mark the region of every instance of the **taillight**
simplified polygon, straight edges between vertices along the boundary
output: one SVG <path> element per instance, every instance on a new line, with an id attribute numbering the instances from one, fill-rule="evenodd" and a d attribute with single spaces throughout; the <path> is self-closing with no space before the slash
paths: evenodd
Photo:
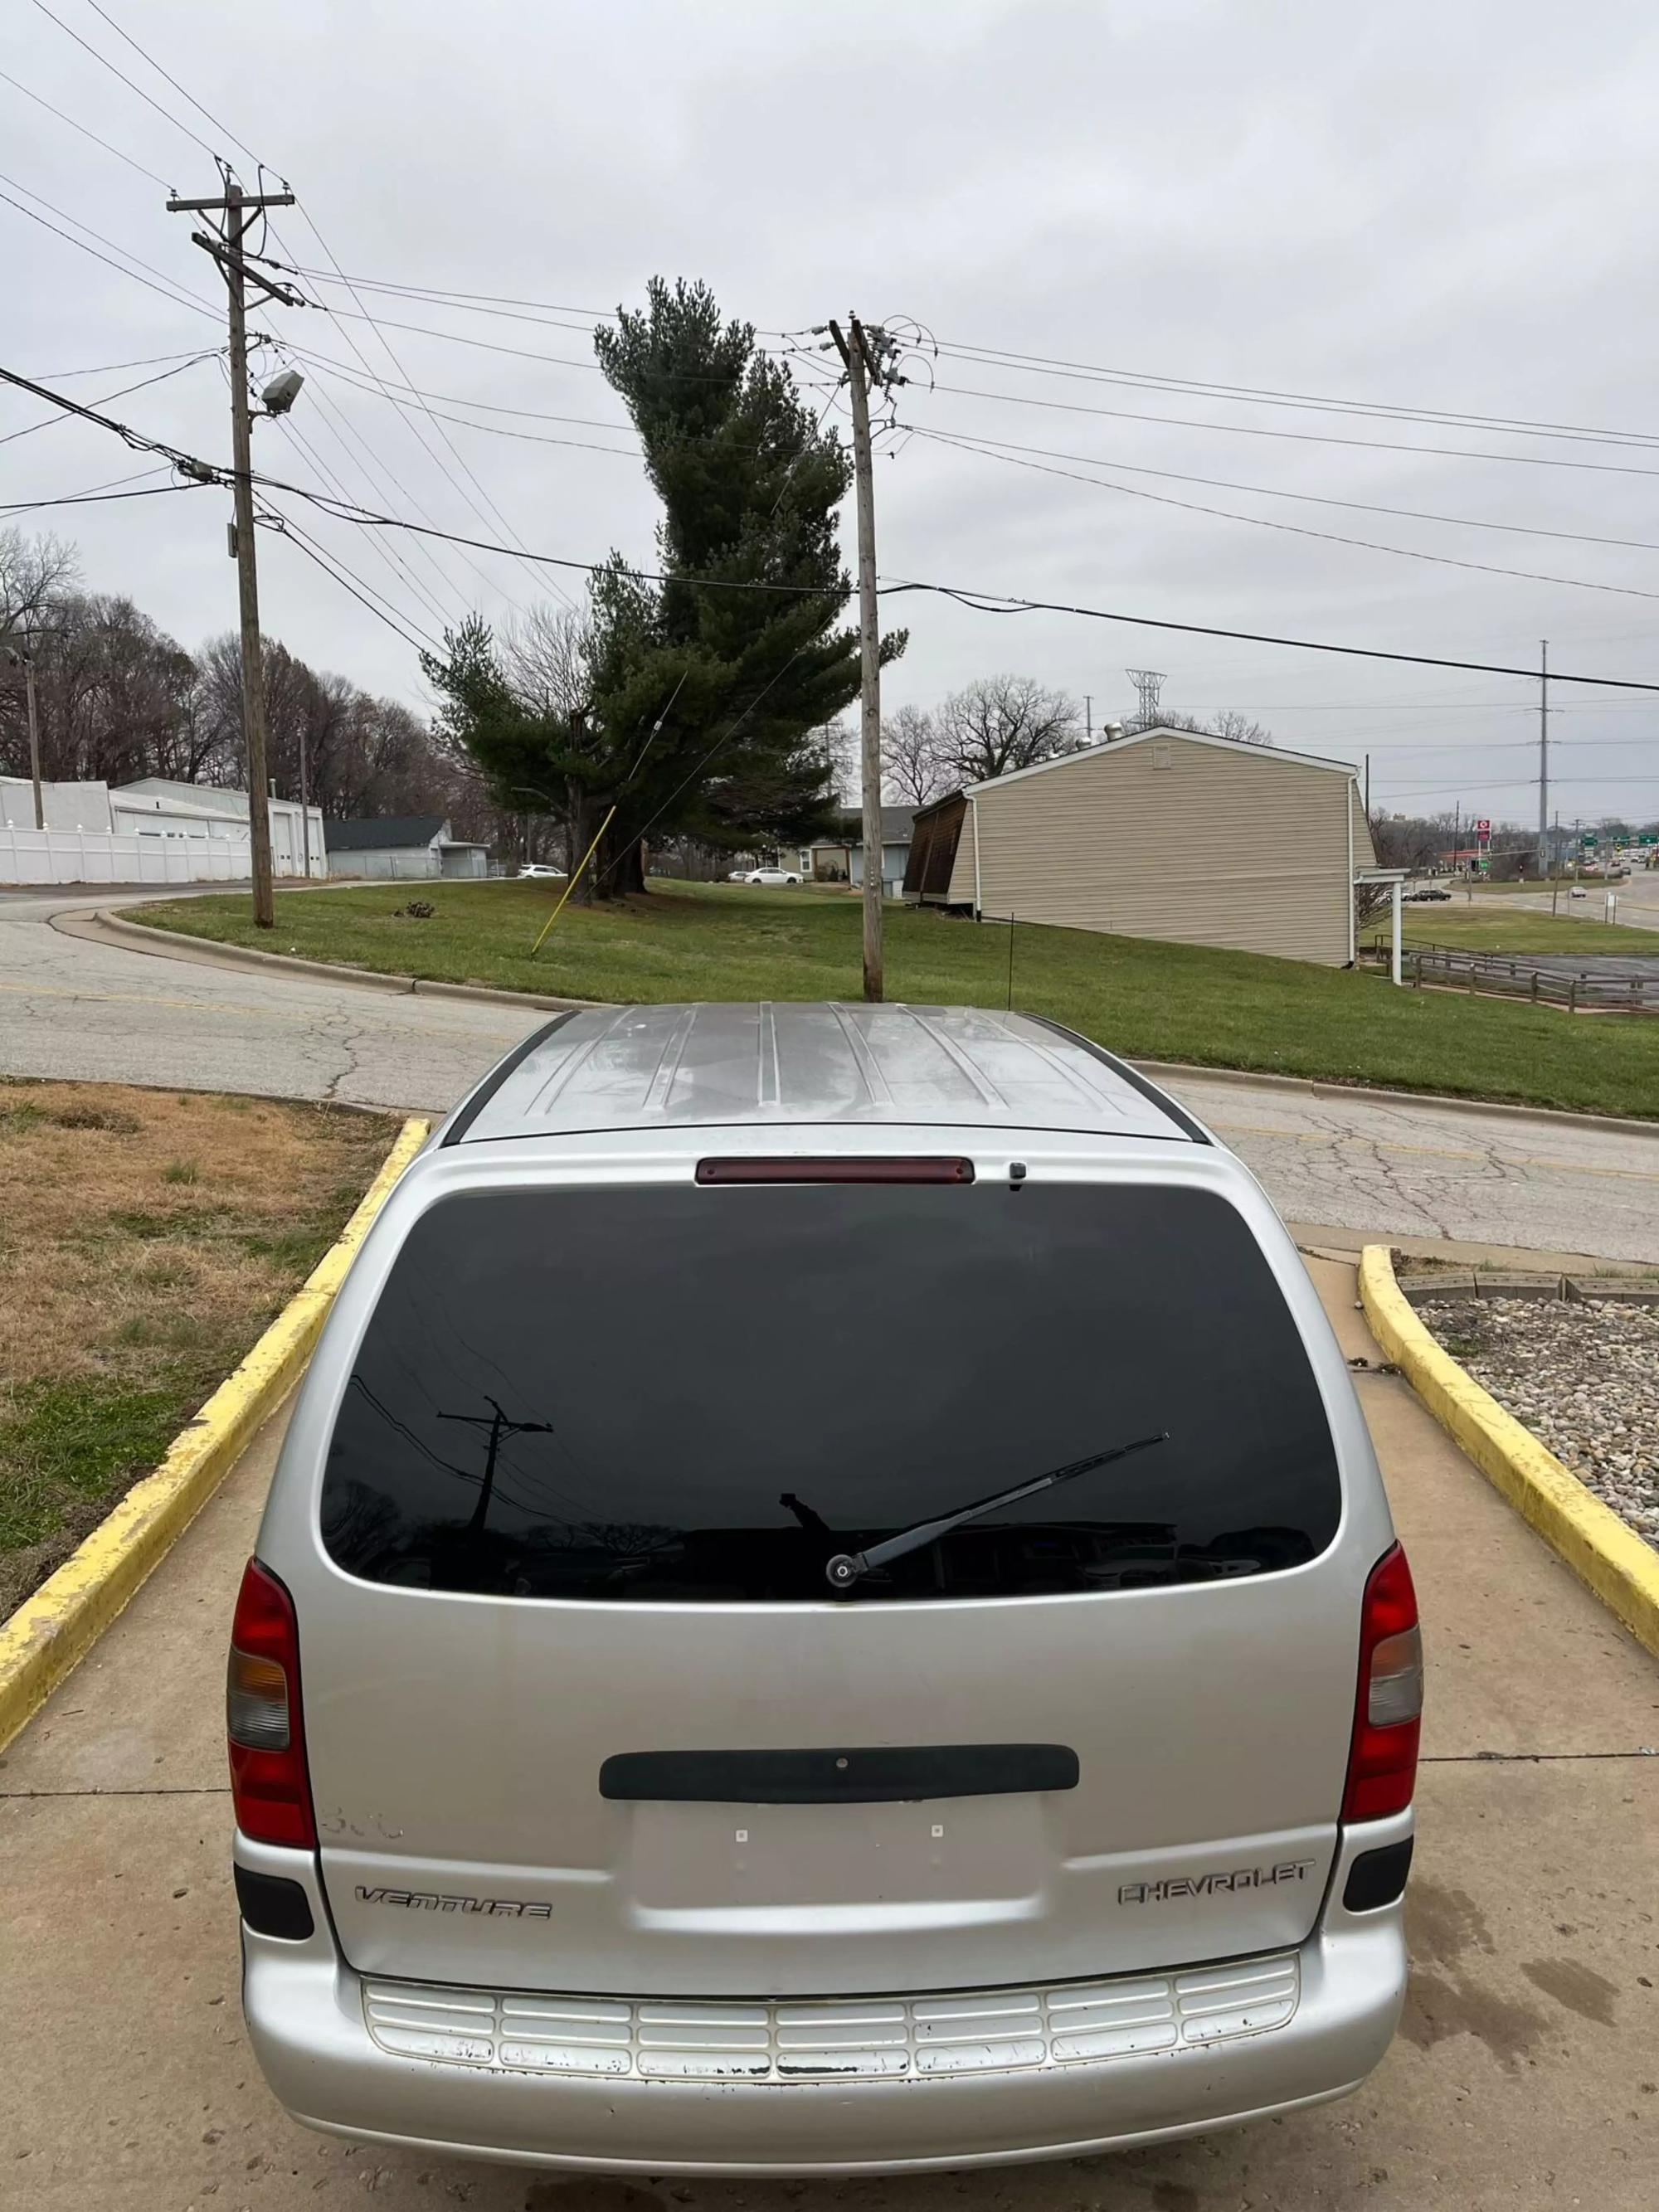
<path id="1" fill-rule="evenodd" d="M 252 1559 L 245 1569 L 235 1610 L 227 1680 L 227 1720 L 232 1789 L 237 1825 L 246 1836 L 264 1842 L 313 1849 L 316 1838 L 304 1749 L 300 1692 L 297 1626 L 292 1600 L 282 1583 Z"/>
<path id="2" fill-rule="evenodd" d="M 1399 1813 L 1412 1803 L 1418 1758 L 1423 1692 L 1421 1640 L 1414 1589 L 1406 1556 L 1397 1543 L 1377 1563 L 1367 1581 L 1362 1608 L 1358 1696 L 1343 1808 L 1344 1820 L 1366 1820 Z"/>

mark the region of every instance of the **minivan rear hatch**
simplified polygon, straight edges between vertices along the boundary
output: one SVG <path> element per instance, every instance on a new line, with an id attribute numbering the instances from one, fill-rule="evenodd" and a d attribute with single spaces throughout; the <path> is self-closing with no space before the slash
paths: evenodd
<path id="1" fill-rule="evenodd" d="M 367 1324 L 335 1419 L 319 1504 L 327 1587 L 299 1606 L 307 1737 L 327 1899 L 348 1958 L 364 1972 L 495 1987 L 713 1997 L 982 1987 L 1214 1960 L 1297 1943 L 1313 1925 L 1332 1858 L 1353 1706 L 1358 1594 L 1335 1546 L 1343 1494 L 1327 1408 L 1297 1322 L 1249 1222 L 1212 1180 L 1141 1166 L 1101 1176 L 702 1183 L 692 1179 L 465 1191 L 439 1197 L 413 1224 Z M 1144 1448 L 983 1513 L 831 1590 L 828 1564 L 1132 1439 Z"/>

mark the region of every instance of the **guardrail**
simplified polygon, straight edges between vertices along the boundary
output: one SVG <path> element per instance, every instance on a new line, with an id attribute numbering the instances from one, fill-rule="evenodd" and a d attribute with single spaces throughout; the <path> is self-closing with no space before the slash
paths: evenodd
<path id="1" fill-rule="evenodd" d="M 1516 996 L 1534 1003 L 1559 1006 L 1569 1011 L 1613 1011 L 1659 1013 L 1659 975 L 1623 977 L 1541 966 L 1525 958 L 1430 944 L 1402 949 L 1402 981 L 1419 989 L 1425 983 L 1479 994 Z M 1386 964 L 1389 957 L 1389 944 L 1379 937 L 1363 948 L 1361 957 Z"/>

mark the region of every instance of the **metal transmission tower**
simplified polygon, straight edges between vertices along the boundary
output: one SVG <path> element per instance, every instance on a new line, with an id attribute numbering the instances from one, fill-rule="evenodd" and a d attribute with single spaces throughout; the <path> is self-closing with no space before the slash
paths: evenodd
<path id="1" fill-rule="evenodd" d="M 1130 668 L 1125 671 L 1136 689 L 1139 700 L 1138 719 L 1142 727 L 1155 726 L 1159 717 L 1161 687 L 1165 678 L 1164 672 L 1154 670 Z"/>

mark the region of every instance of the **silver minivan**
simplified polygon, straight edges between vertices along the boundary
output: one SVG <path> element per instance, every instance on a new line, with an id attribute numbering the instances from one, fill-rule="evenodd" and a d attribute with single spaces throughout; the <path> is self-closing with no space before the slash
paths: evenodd
<path id="1" fill-rule="evenodd" d="M 1248 1170 L 1182 1108 L 1112 1054 L 1045 1020 L 948 1007 L 765 1005 L 605 1008 L 562 1016 L 501 1063 L 451 1117 L 397 1187 L 341 1291 L 297 1401 L 235 1616 L 228 1699 L 248 2030 L 269 2083 L 295 2118 L 331 2133 L 532 2164 L 644 2174 L 857 2174 L 1075 2155 L 1289 2112 L 1355 2089 L 1383 2056 L 1399 2014 L 1421 1674 L 1413 1587 L 1345 1364 L 1291 1239 Z"/>

